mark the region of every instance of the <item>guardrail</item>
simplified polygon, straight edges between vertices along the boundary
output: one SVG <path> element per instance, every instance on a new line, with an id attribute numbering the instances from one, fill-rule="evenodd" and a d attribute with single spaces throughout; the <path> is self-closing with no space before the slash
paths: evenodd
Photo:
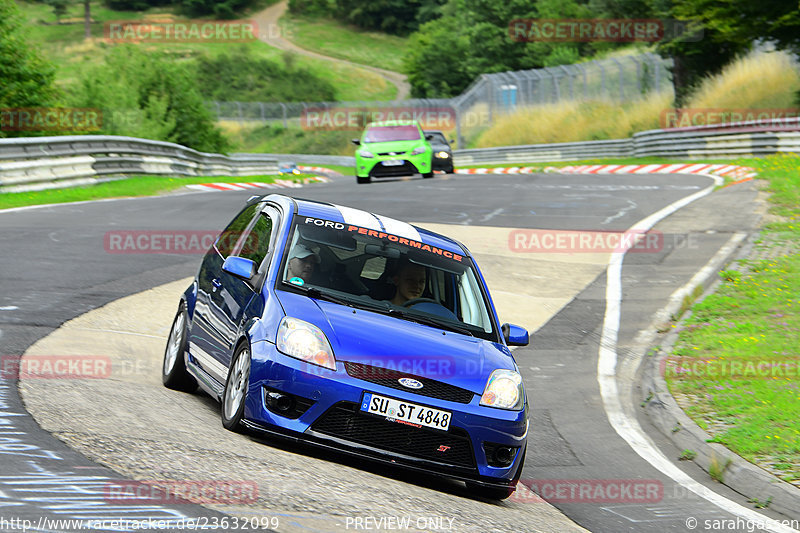
<path id="1" fill-rule="evenodd" d="M 147 174 L 193 176 L 242 176 L 277 173 L 277 159 L 259 154 L 235 154 L 231 156 L 204 153 L 173 143 L 118 136 L 59 136 L 53 137 L 18 138 L 0 139 L 0 192 L 15 192 L 59 188 L 94 183 L 103 177 L 127 174 Z"/>
<path id="2" fill-rule="evenodd" d="M 126 137 L 104 136 L 67 136 L 11 139 L 0 139 L 0 191 L 9 192 L 81 185 L 97 181 L 97 177 L 124 174 L 159 174 L 189 176 L 244 175 L 276 173 L 279 159 L 302 164 L 354 166 L 355 157 L 299 154 L 234 154 L 230 156 L 202 153 L 177 144 Z M 780 153 L 800 153 L 800 117 L 773 121 L 767 125 L 754 121 L 734 124 L 702 126 L 640 132 L 627 139 L 457 150 L 453 152 L 455 165 L 547 162 L 626 157 L 660 157 L 690 159 L 762 156 Z"/>

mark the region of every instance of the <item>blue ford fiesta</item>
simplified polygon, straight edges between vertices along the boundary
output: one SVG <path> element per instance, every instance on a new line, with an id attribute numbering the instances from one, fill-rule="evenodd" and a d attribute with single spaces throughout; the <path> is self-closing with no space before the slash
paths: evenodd
<path id="1" fill-rule="evenodd" d="M 332 204 L 273 195 L 253 198 L 227 226 L 204 257 L 194 283 L 183 293 L 165 351 L 162 377 L 165 387 L 193 392 L 198 386 L 220 401 L 223 427 L 235 431 L 253 431 L 296 439 L 378 461 L 462 480 L 478 495 L 494 499 L 505 499 L 514 489 L 522 471 L 528 430 L 528 403 L 519 371 L 508 346 L 528 344 L 528 333 L 517 325 L 499 325 L 485 282 L 469 251 L 455 240 L 390 218 Z"/>

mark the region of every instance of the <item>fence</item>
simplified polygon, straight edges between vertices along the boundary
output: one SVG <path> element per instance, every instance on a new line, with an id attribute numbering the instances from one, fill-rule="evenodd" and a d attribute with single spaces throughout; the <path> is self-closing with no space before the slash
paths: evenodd
<path id="1" fill-rule="evenodd" d="M 95 183 L 99 176 L 126 174 L 146 174 L 192 176 L 213 176 L 217 175 L 240 176 L 277 173 L 277 159 L 257 154 L 237 154 L 228 156 L 198 152 L 178 144 L 119 136 L 60 136 L 54 137 L 20 138 L 0 139 L 0 192 L 13 192 L 66 187 Z"/>
<path id="2" fill-rule="evenodd" d="M 371 108 L 452 109 L 455 115 L 455 128 L 460 146 L 464 146 L 464 137 L 492 125 L 496 116 L 513 112 L 517 107 L 554 103 L 567 100 L 586 100 L 607 99 L 620 102 L 633 100 L 653 91 L 672 91 L 670 72 L 671 61 L 651 53 L 639 55 L 630 55 L 555 67 L 480 75 L 460 96 L 448 99 L 416 99 L 388 102 L 335 102 L 309 103 L 209 102 L 210 108 L 220 121 L 257 122 L 275 122 L 287 127 L 300 127 L 303 114 L 309 109 L 346 108 Z"/>

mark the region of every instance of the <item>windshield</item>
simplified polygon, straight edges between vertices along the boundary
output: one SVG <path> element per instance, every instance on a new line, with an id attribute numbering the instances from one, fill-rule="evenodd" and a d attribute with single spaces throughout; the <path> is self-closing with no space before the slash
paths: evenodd
<path id="1" fill-rule="evenodd" d="M 311 296 L 381 313 L 499 342 L 484 292 L 471 259 L 458 253 L 428 245 L 416 240 L 348 224 L 307 217 L 299 217 L 293 226 L 288 248 L 276 288 L 304 292 Z"/>
<path id="2" fill-rule="evenodd" d="M 370 143 L 412 140 L 417 140 L 421 139 L 419 129 L 414 125 L 399 125 L 397 126 L 373 126 L 368 128 L 364 136 L 364 143 Z"/>
<path id="3" fill-rule="evenodd" d="M 449 144 L 445 136 L 440 132 L 426 132 L 426 135 L 430 135 L 433 137 L 431 140 L 432 143 L 447 144 Z"/>

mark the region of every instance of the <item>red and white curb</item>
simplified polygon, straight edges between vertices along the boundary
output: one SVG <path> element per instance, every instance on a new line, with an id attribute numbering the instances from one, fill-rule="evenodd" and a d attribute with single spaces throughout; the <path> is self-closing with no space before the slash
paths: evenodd
<path id="1" fill-rule="evenodd" d="M 456 169 L 455 174 L 528 174 L 541 172 L 541 167 L 497 167 L 495 168 L 478 168 Z"/>
<path id="2" fill-rule="evenodd" d="M 273 183 L 253 182 L 231 183 L 224 183 L 220 182 L 201 184 L 192 184 L 185 186 L 190 189 L 204 191 L 232 191 L 253 189 L 262 188 L 298 188 L 302 187 L 302 183 L 296 183 L 289 180 L 277 180 Z M 318 182 L 327 182 L 331 180 L 325 177 L 317 176 L 316 177 L 308 178 L 303 183 Z"/>
<path id="3" fill-rule="evenodd" d="M 314 166 L 306 166 L 298 165 L 298 169 L 302 171 L 311 172 L 315 172 L 329 174 L 336 176 L 342 175 L 337 171 L 326 167 Z"/>
<path id="4" fill-rule="evenodd" d="M 757 174 L 753 168 L 735 165 L 715 164 L 695 164 L 680 163 L 676 164 L 621 165 L 586 165 L 559 167 L 546 167 L 543 171 L 576 174 L 699 174 L 710 174 L 738 179 L 754 178 Z"/>

